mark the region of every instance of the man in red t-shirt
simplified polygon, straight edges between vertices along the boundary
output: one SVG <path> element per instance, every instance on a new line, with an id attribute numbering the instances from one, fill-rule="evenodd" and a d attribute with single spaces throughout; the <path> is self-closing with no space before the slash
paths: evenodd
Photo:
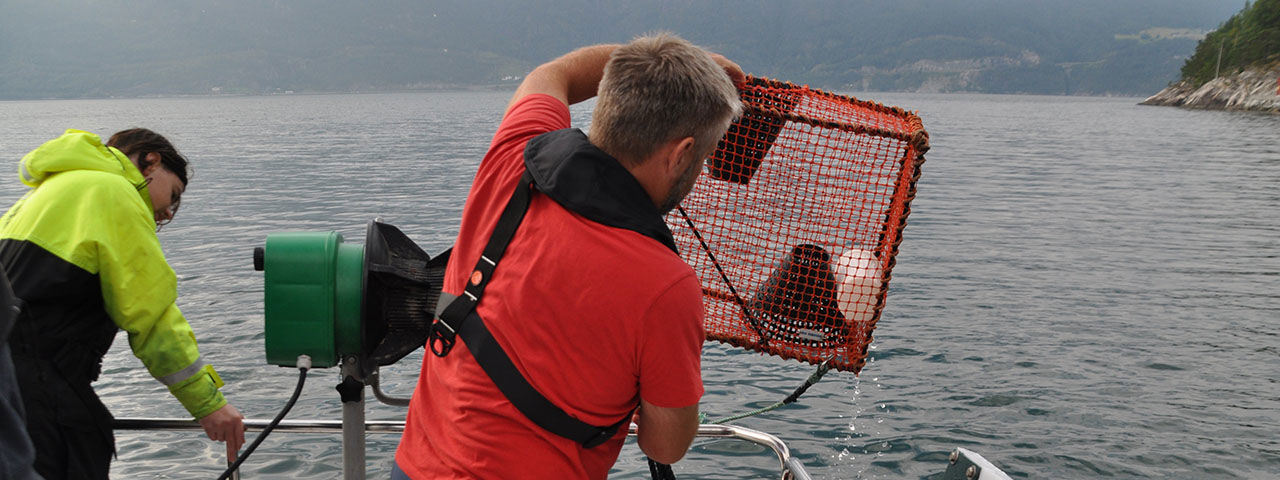
<path id="1" fill-rule="evenodd" d="M 622 44 L 582 48 L 534 69 L 518 88 L 473 182 L 446 274 L 444 292 L 460 296 L 504 208 L 527 170 L 535 186 L 526 212 L 474 310 L 529 384 L 567 414 L 590 425 L 612 425 L 634 413 L 639 447 L 653 460 L 672 464 L 684 455 L 697 431 L 697 404 L 703 392 L 700 374 L 703 308 L 697 276 L 680 258 L 662 217 L 689 192 L 717 143 L 741 108 L 734 84 L 745 79 L 738 65 L 665 33 Z M 603 444 L 589 448 L 539 427 L 512 405 L 465 347 L 442 356 L 426 354 L 396 457 L 395 478 L 605 478 L 625 440 L 626 425 Z M 597 96 L 589 137 L 570 126 L 569 105 Z"/>

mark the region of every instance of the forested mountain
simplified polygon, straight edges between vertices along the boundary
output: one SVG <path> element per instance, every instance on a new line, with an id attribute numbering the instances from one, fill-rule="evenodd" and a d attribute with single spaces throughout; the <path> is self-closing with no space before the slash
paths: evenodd
<path id="1" fill-rule="evenodd" d="M 1272 61 L 1280 61 L 1280 0 L 1257 0 L 1229 19 L 1197 45 L 1193 56 L 1187 60 L 1182 69 L 1182 79 L 1198 87 L 1211 80 L 1220 73 L 1235 72 L 1249 66 Z"/>
<path id="2" fill-rule="evenodd" d="M 345 0 L 4 0 L 0 23 L 0 99 L 197 94 L 397 90 L 514 84 L 535 65 L 583 44 L 623 41 L 650 30 L 669 30 L 734 59 L 750 73 L 839 90 L 961 91 L 1007 93 L 1146 95 L 1172 80 L 1201 37 L 1243 6 L 1244 0 L 667 0 L 606 1 L 590 0 L 379 0 L 356 2 Z"/>

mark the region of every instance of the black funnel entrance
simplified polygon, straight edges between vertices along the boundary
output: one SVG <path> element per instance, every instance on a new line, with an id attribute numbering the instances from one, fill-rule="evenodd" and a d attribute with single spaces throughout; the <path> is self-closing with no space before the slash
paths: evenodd
<path id="1" fill-rule="evenodd" d="M 762 91 L 753 89 L 739 91 L 744 109 L 741 116 L 730 125 L 725 135 L 718 144 L 717 149 L 709 159 L 710 175 L 716 179 L 741 184 L 747 184 L 761 164 L 765 156 L 777 140 L 789 116 L 800 101 L 800 95 L 795 93 Z M 751 77 L 747 85 L 769 87 L 770 80 Z"/>
<path id="2" fill-rule="evenodd" d="M 368 228 L 364 256 L 363 342 L 362 351 L 366 354 L 365 371 L 371 371 L 374 365 L 390 365 L 425 344 L 434 315 L 435 305 L 438 300 L 450 251 L 445 251 L 433 259 L 396 227 L 376 221 L 371 221 Z"/>
<path id="3" fill-rule="evenodd" d="M 795 247 L 755 294 L 750 305 L 752 313 L 750 321 L 765 343 L 775 341 L 820 348 L 832 348 L 846 344 L 850 329 L 844 316 L 838 308 L 835 277 L 831 265 L 831 257 L 821 246 L 809 244 L 802 244 Z"/>

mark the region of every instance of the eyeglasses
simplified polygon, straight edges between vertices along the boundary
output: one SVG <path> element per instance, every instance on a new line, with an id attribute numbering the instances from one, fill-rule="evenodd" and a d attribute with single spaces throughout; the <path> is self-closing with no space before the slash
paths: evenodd
<path id="1" fill-rule="evenodd" d="M 171 198 L 171 202 L 169 206 L 166 210 L 167 215 L 164 217 L 156 221 L 157 227 L 157 232 L 159 232 L 162 227 L 169 224 L 176 215 L 180 205 L 181 198 L 181 194 L 174 194 Z"/>

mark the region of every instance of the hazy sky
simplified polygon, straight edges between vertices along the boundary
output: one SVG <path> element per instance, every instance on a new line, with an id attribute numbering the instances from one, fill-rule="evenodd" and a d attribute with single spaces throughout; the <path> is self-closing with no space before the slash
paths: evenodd
<path id="1" fill-rule="evenodd" d="M 499 82 L 580 45 L 621 41 L 652 30 L 668 30 L 739 60 L 752 71 L 839 83 L 865 81 L 867 71 L 886 72 L 921 61 L 956 65 L 1010 62 L 1063 64 L 1111 61 L 1131 64 L 1189 54 L 1194 44 L 1152 50 L 1151 46 L 1116 41 L 1155 27 L 1203 31 L 1214 28 L 1244 6 L 1243 0 L 759 0 L 590 1 L 586 0 L 345 1 L 181 0 L 139 2 L 135 0 L 6 0 L 0 20 L 0 98 L 200 92 L 217 87 L 255 92 L 281 88 L 333 90 Z M 1168 66 L 1127 74 L 1131 76 L 1170 76 Z"/>

